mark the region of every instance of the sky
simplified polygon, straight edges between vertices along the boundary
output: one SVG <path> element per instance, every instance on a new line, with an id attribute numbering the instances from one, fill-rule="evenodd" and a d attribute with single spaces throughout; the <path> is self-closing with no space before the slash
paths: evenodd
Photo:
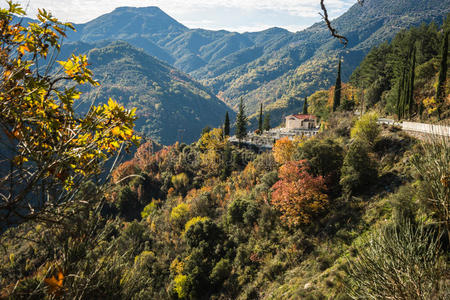
<path id="1" fill-rule="evenodd" d="M 27 13 L 30 17 L 34 17 L 38 8 L 44 8 L 61 20 L 76 23 L 84 23 L 113 10 L 117 7 L 124 6 L 142 7 L 149 6 L 158 6 L 169 15 L 184 25 L 190 28 L 201 28 L 215 30 L 222 29 L 241 32 L 262 30 L 272 27 L 280 27 L 295 32 L 303 29 L 321 20 L 319 0 L 14 0 L 27 8 Z M 357 0 L 325 0 L 330 17 L 334 18 L 344 13 Z M 0 7 L 6 7 L 6 0 L 0 0 Z"/>

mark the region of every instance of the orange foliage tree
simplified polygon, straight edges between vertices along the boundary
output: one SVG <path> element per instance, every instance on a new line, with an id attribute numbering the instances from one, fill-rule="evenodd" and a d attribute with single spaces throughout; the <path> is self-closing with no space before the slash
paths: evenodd
<path id="1" fill-rule="evenodd" d="M 308 173 L 308 168 L 306 160 L 288 162 L 279 168 L 279 176 L 280 180 L 272 187 L 273 190 L 271 203 L 282 213 L 281 218 L 289 227 L 301 224 L 306 224 L 310 223 L 313 216 L 322 210 L 328 204 L 328 196 L 324 193 L 325 189 L 325 183 L 322 176 L 315 177 Z"/>

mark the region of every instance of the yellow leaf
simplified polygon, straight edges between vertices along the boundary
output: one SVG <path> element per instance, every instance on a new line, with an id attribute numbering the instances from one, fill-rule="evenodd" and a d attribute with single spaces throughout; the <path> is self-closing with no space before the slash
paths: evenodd
<path id="1" fill-rule="evenodd" d="M 121 130 L 120 127 L 117 126 L 113 128 L 111 132 L 112 132 L 113 135 L 118 136 L 121 134 Z"/>
<path id="2" fill-rule="evenodd" d="M 13 160 L 13 162 L 17 165 L 22 165 L 23 163 L 28 161 L 28 159 L 26 157 L 18 155 L 19 156 L 15 156 Z"/>

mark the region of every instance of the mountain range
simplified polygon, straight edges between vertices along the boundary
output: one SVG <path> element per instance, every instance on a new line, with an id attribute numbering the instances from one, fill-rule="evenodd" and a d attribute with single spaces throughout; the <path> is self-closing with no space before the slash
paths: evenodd
<path id="1" fill-rule="evenodd" d="M 203 125 L 217 126 L 228 108 L 220 105 L 219 99 L 235 110 L 241 96 L 243 97 L 248 115 L 255 113 L 262 102 L 266 110 L 277 112 L 277 116 L 300 110 L 304 98 L 317 90 L 329 88 L 334 82 L 338 60 L 343 59 L 342 77 L 345 82 L 372 46 L 391 39 L 399 30 L 425 22 L 441 23 L 450 10 L 450 0 L 366 0 L 363 6 L 356 4 L 343 15 L 332 21 L 333 26 L 350 41 L 346 48 L 331 36 L 324 22 L 317 23 L 306 29 L 295 33 L 279 28 L 273 28 L 258 32 L 239 33 L 222 30 L 216 31 L 187 28 L 157 7 L 134 8 L 130 7 L 120 7 L 87 23 L 74 25 L 77 31 L 68 35 L 66 46 L 73 49 L 73 45 L 91 51 L 95 48 L 107 46 L 111 42 L 121 40 L 133 46 L 114 44 L 115 51 L 123 51 L 123 57 L 114 61 L 117 71 L 109 76 L 107 91 L 121 90 L 121 99 L 132 96 L 125 92 L 128 88 L 122 84 L 120 64 L 129 51 L 137 51 L 149 61 L 163 67 L 155 69 L 166 72 L 177 72 L 177 77 L 194 86 L 204 103 L 215 103 L 214 111 L 207 112 L 204 106 L 203 113 L 191 120 L 199 120 L 194 127 L 188 125 L 193 115 L 185 114 L 186 122 L 182 128 L 194 128 L 196 133 Z M 133 82 L 138 91 L 141 106 L 152 119 L 139 121 L 140 126 L 147 126 L 145 132 L 157 136 L 162 136 L 161 141 L 166 143 L 174 141 L 178 135 L 175 124 L 151 106 L 156 107 L 151 100 L 147 106 L 145 93 L 157 71 L 151 73 L 151 68 L 139 68 L 141 61 L 134 61 L 137 71 L 131 71 L 131 63 L 124 69 L 138 77 L 137 72 L 144 72 L 149 82 L 139 88 L 140 82 Z M 108 68 L 103 60 L 93 60 L 94 71 L 106 76 Z M 167 92 L 160 105 L 181 105 L 182 100 L 169 104 L 170 92 Z M 183 110 L 176 106 L 175 111 L 194 111 L 198 110 L 186 101 Z M 167 86 L 160 81 L 158 85 L 164 90 Z M 211 115 L 216 122 L 206 123 Z M 280 120 L 272 118 L 275 126 Z M 163 81 L 164 76 L 158 76 Z M 134 104 L 139 102 L 127 101 Z"/>

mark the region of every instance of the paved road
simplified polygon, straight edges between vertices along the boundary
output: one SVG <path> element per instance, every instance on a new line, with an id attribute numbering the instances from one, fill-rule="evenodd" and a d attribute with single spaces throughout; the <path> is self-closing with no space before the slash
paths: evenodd
<path id="1" fill-rule="evenodd" d="M 401 130 L 418 132 L 428 134 L 446 136 L 450 137 L 450 126 L 438 125 L 429 124 L 412 122 L 396 122 L 392 119 L 379 118 L 377 123 L 382 124 L 395 125 L 399 126 L 403 129 Z"/>

